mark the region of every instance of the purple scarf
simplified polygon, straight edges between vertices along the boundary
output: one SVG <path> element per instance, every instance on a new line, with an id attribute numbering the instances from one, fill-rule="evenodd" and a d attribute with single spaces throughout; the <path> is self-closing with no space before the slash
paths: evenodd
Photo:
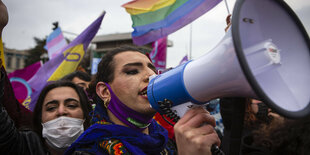
<path id="1" fill-rule="evenodd" d="M 135 129 L 139 131 L 142 131 L 147 128 L 150 124 L 153 116 L 148 116 L 144 114 L 139 113 L 126 106 L 126 105 L 122 103 L 114 93 L 111 88 L 107 83 L 105 83 L 110 92 L 111 96 L 111 99 L 109 103 L 108 108 L 118 119 L 124 123 L 129 127 Z"/>

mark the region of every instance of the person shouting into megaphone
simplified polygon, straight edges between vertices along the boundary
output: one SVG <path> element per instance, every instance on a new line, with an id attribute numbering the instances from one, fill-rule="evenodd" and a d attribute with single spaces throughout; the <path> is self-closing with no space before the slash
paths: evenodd
<path id="1" fill-rule="evenodd" d="M 149 77 L 156 73 L 155 68 L 147 56 L 143 54 L 143 50 L 136 47 L 120 47 L 108 52 L 102 59 L 98 66 L 98 71 L 95 79 L 90 85 L 90 94 L 93 94 L 93 98 L 96 105 L 92 119 L 93 125 L 81 135 L 79 139 L 67 150 L 66 154 L 72 154 L 76 152 L 86 152 L 108 154 L 113 154 L 117 153 L 126 154 L 176 154 L 176 149 L 172 146 L 168 144 L 168 132 L 156 122 L 153 117 L 156 112 L 150 105 L 147 95 L 147 87 L 149 83 Z M 214 144 L 219 145 L 220 141 L 213 127 L 215 126 L 215 120 L 207 111 L 202 108 L 196 108 L 189 111 L 178 121 L 174 127 L 178 154 L 211 154 L 210 148 Z"/>

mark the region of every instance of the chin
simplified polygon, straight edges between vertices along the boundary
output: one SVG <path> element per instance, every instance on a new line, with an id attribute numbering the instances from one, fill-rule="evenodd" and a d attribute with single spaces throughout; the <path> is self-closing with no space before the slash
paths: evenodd
<path id="1" fill-rule="evenodd" d="M 154 113 L 158 112 L 154 109 L 150 107 L 145 108 L 142 112 L 144 114 L 149 116 L 154 115 L 156 114 Z"/>

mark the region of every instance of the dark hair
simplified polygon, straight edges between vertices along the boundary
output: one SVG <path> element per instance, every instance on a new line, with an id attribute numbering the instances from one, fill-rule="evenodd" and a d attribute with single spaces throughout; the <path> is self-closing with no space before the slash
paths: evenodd
<path id="1" fill-rule="evenodd" d="M 64 80 L 71 81 L 76 77 L 82 80 L 89 82 L 91 81 L 91 77 L 88 73 L 81 71 L 76 71 L 74 72 L 73 72 L 63 77 L 61 80 Z"/>
<path id="2" fill-rule="evenodd" d="M 42 109 L 44 100 L 47 94 L 52 90 L 56 88 L 64 87 L 68 87 L 73 88 L 78 95 L 80 100 L 80 104 L 83 112 L 83 117 L 85 118 L 84 125 L 84 129 L 88 128 L 90 125 L 90 118 L 89 114 L 92 109 L 85 92 L 82 88 L 73 83 L 69 81 L 57 81 L 55 82 L 49 83 L 48 85 L 43 88 L 37 101 L 33 112 L 33 127 L 35 132 L 42 138 L 42 124 L 41 126 L 42 120 Z"/>
<path id="3" fill-rule="evenodd" d="M 274 120 L 268 125 L 266 124 L 259 129 L 253 132 L 254 141 L 253 141 L 255 146 L 262 147 L 269 150 L 271 154 L 293 154 L 304 155 L 310 153 L 310 116 L 295 120 L 285 120 L 285 122 L 281 122 Z"/>
<path id="4" fill-rule="evenodd" d="M 150 50 L 146 48 L 134 46 L 130 46 L 126 45 L 127 46 L 123 46 L 113 49 L 105 54 L 98 65 L 98 67 L 97 72 L 95 77 L 92 81 L 89 86 L 88 93 L 94 96 L 96 88 L 96 84 L 101 81 L 104 82 L 108 83 L 113 81 L 114 79 L 114 75 L 115 63 L 113 60 L 114 56 L 120 53 L 129 51 L 133 51 L 138 52 L 144 54 L 148 52 L 150 52 Z"/>
<path id="5" fill-rule="evenodd" d="M 244 127 L 250 130 L 251 130 L 257 127 L 260 123 L 256 122 L 258 121 L 256 117 L 256 115 L 252 108 L 251 103 L 252 105 L 252 99 L 248 98 L 246 98 L 245 105 L 245 110 L 244 123 Z"/>

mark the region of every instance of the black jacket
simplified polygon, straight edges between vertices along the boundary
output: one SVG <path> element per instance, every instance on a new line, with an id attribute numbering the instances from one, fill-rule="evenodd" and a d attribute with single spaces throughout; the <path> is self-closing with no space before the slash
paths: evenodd
<path id="1" fill-rule="evenodd" d="M 41 141 L 38 135 L 34 132 L 30 130 L 26 130 L 20 131 L 15 127 L 14 123 L 10 117 L 9 118 L 8 114 L 2 104 L 1 102 L 0 105 L 0 154 L 4 154 L 25 155 L 42 155 L 47 154 Z M 3 74 L 0 73 L 0 100 L 3 96 L 4 92 L 4 85 Z"/>

